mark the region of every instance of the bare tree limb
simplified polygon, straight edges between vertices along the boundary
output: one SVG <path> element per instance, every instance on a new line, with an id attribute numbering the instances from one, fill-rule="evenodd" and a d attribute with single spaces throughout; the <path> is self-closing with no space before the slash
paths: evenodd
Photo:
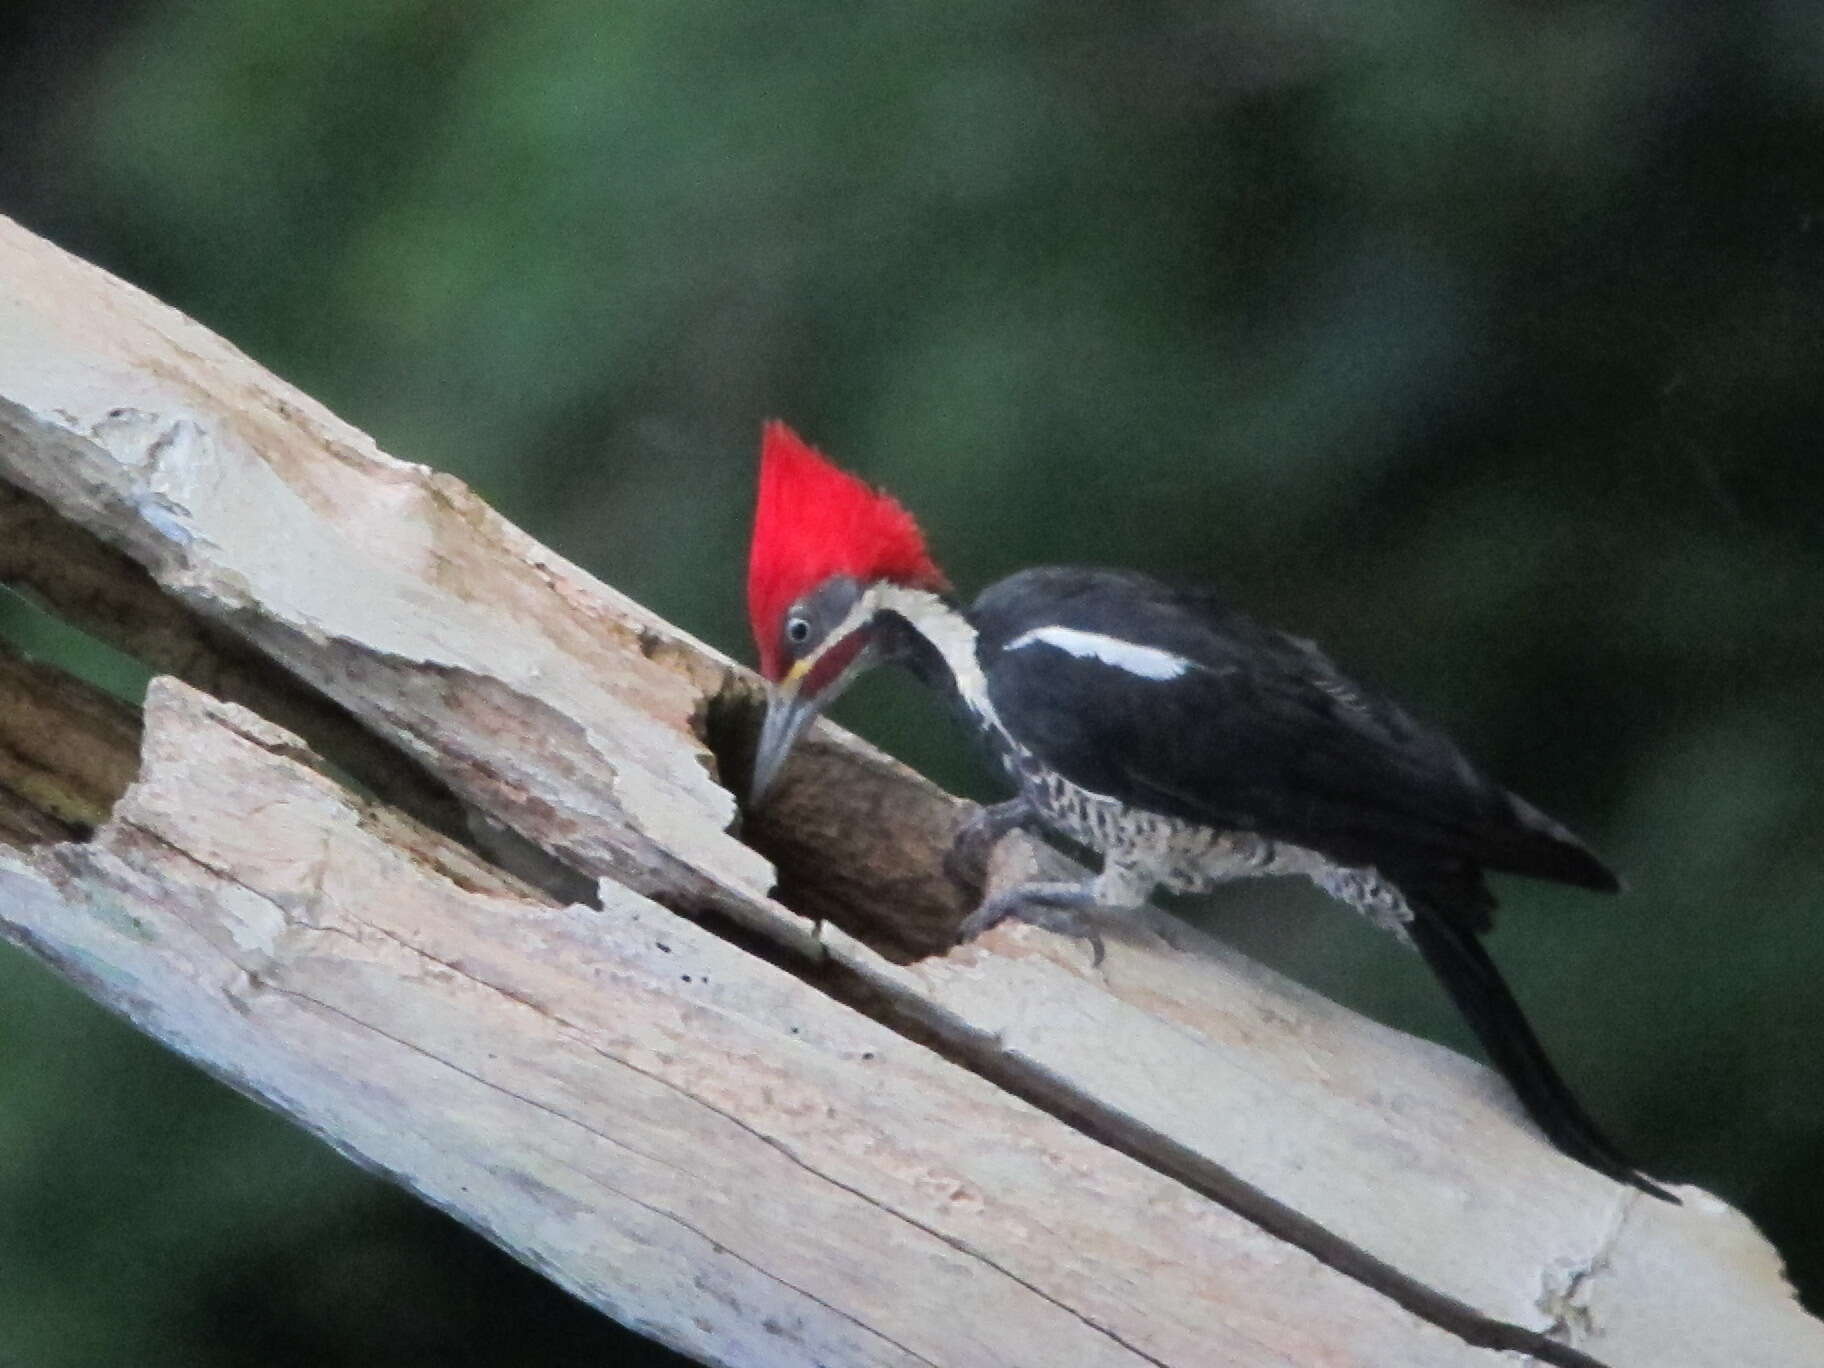
<path id="1" fill-rule="evenodd" d="M 1738 1213 L 1693 1188 L 1680 1209 L 1646 1200 L 1558 1156 L 1483 1068 L 1360 1018 L 1161 917 L 1139 923 L 1093 972 L 1075 946 L 1018 926 L 940 958 L 964 895 L 939 873 L 953 802 L 836 730 L 824 729 L 742 840 L 721 774 L 751 741 L 752 684 L 729 663 L 534 543 L 448 478 L 379 454 L 368 440 L 216 337 L 0 220 L 0 474 L 154 597 L 164 636 L 246 660 L 241 698 L 313 743 L 424 776 L 394 787 L 440 830 L 343 791 L 297 741 L 251 714 L 161 681 L 150 699 L 140 778 L 87 840 L 11 837 L 0 921 L 105 1001 L 350 1152 L 397 1175 L 633 1326 L 719 1363 L 1491 1363 L 1505 1348 L 1560 1364 L 1796 1365 L 1824 1361 L 1824 1330 L 1795 1306 L 1776 1256 Z M 35 592 L 80 617 L 83 553 L 29 567 Z M 116 611 L 86 617 L 129 649 L 158 657 Z M 460 822 L 411 802 L 414 788 L 459 804 Z"/>

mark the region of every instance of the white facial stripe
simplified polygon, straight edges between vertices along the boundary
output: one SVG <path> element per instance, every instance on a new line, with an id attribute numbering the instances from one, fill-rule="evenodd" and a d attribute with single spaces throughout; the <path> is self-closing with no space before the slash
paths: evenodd
<path id="1" fill-rule="evenodd" d="M 1015 650 L 1037 644 L 1051 646 L 1079 658 L 1092 659 L 1142 678 L 1157 680 L 1167 680 L 1179 677 L 1192 667 L 1193 661 L 1168 651 L 1124 641 L 1112 636 L 1059 626 L 1047 626 L 1029 630 L 1013 640 L 1006 649 Z"/>

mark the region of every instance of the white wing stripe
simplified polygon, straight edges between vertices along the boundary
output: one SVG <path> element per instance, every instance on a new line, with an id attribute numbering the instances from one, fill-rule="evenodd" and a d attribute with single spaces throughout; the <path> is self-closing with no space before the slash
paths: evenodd
<path id="1" fill-rule="evenodd" d="M 1139 677 L 1156 680 L 1167 680 L 1179 677 L 1192 667 L 1192 662 L 1186 658 L 1162 649 L 1131 643 L 1112 636 L 1058 626 L 1046 626 L 1029 630 L 1010 642 L 1005 649 L 1014 650 L 1037 644 L 1048 645 L 1080 658 L 1094 659 Z"/>

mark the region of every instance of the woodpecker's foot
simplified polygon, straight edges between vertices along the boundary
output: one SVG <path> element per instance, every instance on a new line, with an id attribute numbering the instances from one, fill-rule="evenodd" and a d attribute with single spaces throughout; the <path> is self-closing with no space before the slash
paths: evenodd
<path id="1" fill-rule="evenodd" d="M 1099 967 L 1105 958 L 1105 944 L 1091 913 L 1099 904 L 1093 884 L 1053 882 L 1038 882 L 1015 886 L 986 899 L 958 928 L 958 943 L 969 942 L 1009 918 L 1020 920 L 1060 935 L 1089 942 L 1092 953 L 1092 967 Z"/>
<path id="2" fill-rule="evenodd" d="M 980 888 L 985 881 L 988 860 L 998 842 L 1005 836 L 1036 818 L 1036 811 L 1025 797 L 1017 797 L 991 806 L 975 806 L 969 816 L 960 824 L 944 857 L 943 866 L 946 877 L 959 886 L 966 888 Z"/>

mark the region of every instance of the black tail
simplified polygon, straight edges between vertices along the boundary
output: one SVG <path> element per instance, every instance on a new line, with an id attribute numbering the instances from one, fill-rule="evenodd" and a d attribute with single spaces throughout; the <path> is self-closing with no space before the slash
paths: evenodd
<path id="1" fill-rule="evenodd" d="M 1407 927 L 1415 944 L 1473 1030 L 1493 1064 L 1510 1083 L 1529 1115 L 1557 1148 L 1588 1167 L 1666 1201 L 1677 1203 L 1678 1199 L 1643 1176 L 1597 1128 L 1552 1065 L 1514 997 L 1473 930 L 1463 909 L 1441 906 L 1436 899 L 1407 890 L 1415 915 Z"/>

